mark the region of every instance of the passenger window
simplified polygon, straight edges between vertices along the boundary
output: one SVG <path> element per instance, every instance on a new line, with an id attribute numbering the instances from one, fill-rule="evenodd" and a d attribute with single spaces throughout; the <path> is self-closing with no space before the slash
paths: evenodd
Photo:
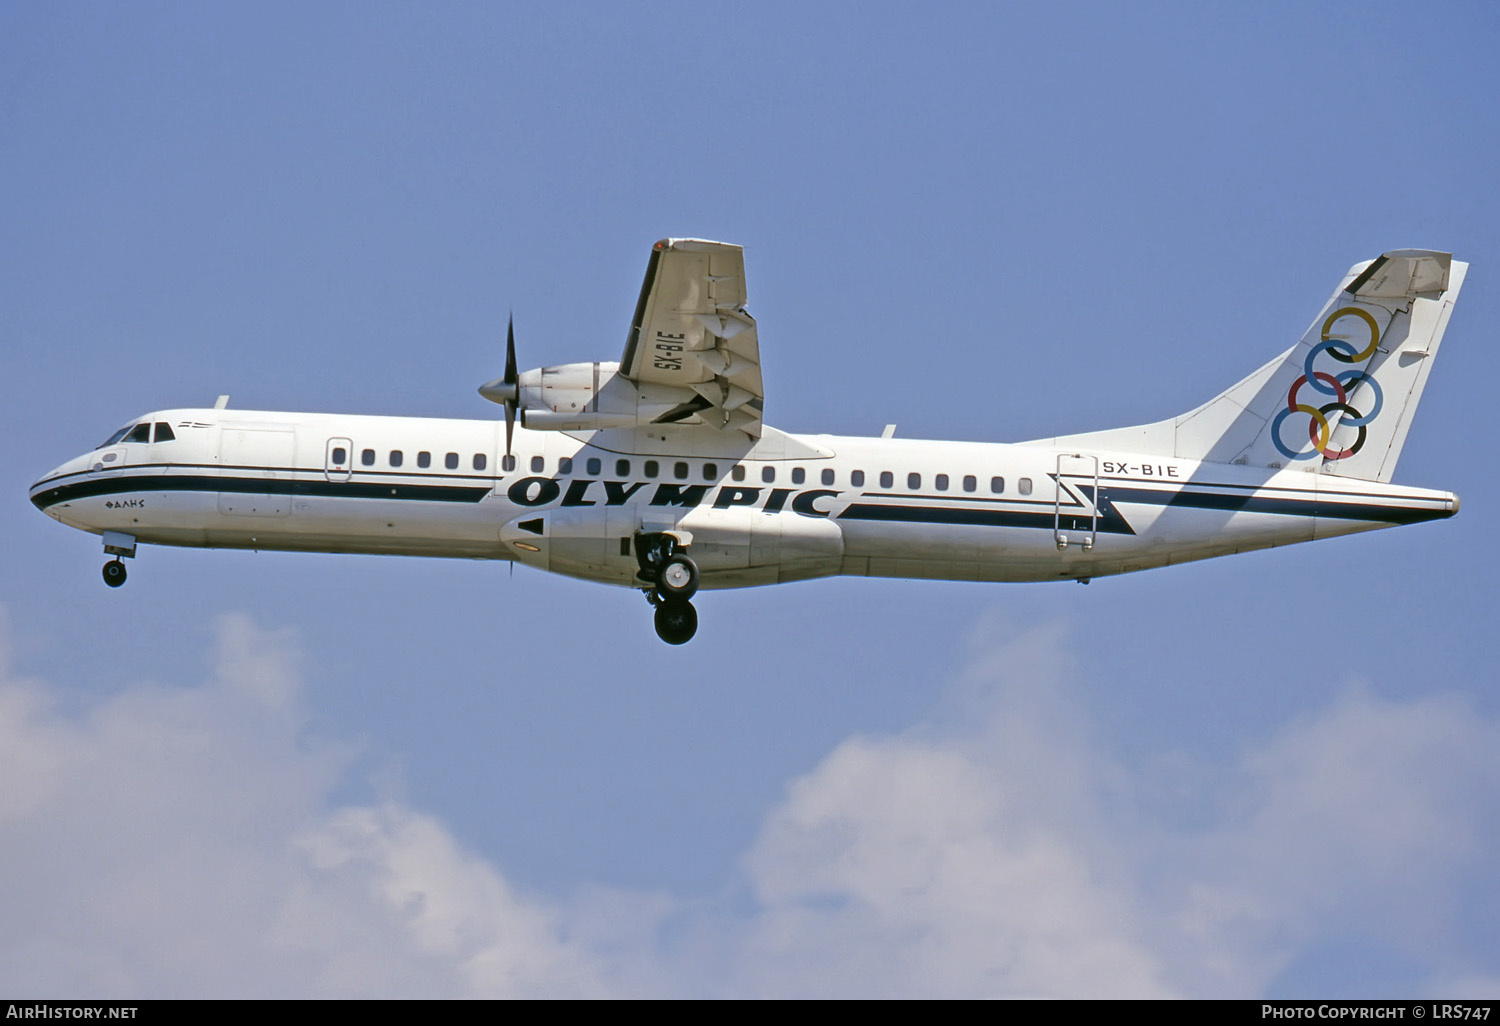
<path id="1" fill-rule="evenodd" d="M 865 473 L 861 470 L 853 470 L 850 475 L 850 483 L 852 487 L 863 487 L 865 480 Z"/>
<path id="2" fill-rule="evenodd" d="M 532 456 L 530 463 L 531 473 L 539 473 L 543 472 L 545 465 L 545 459 L 541 456 Z"/>
<path id="3" fill-rule="evenodd" d="M 674 476 L 678 479 L 686 479 L 689 474 L 689 465 L 685 462 L 679 461 L 674 464 Z"/>
<path id="4" fill-rule="evenodd" d="M 805 479 L 805 472 L 803 467 L 797 467 L 792 469 L 792 483 L 799 485 L 804 483 Z"/>
<path id="5" fill-rule="evenodd" d="M 921 475 L 917 473 L 909 473 L 907 479 L 907 487 L 912 490 L 919 490 L 921 487 Z"/>
<path id="6" fill-rule="evenodd" d="M 124 440 L 127 443 L 135 442 L 144 443 L 148 443 L 150 439 L 151 424 L 149 422 L 137 425 Z"/>
<path id="7" fill-rule="evenodd" d="M 894 479 L 892 472 L 886 471 L 880 474 L 879 479 L 880 487 L 885 488 L 892 488 Z"/>
<path id="8" fill-rule="evenodd" d="M 1021 495 L 1031 495 L 1033 487 L 1031 478 L 1024 477 L 1019 479 L 1018 488 Z"/>
<path id="9" fill-rule="evenodd" d="M 938 491 L 947 491 L 949 486 L 949 479 L 947 474 L 938 474 L 935 479 L 935 486 Z"/>
<path id="10" fill-rule="evenodd" d="M 833 485 L 835 481 L 835 472 L 831 469 L 824 469 L 821 473 L 821 483 L 826 486 Z"/>
<path id="11" fill-rule="evenodd" d="M 558 475 L 570 475 L 573 470 L 573 458 L 569 457 L 564 457 L 559 459 L 558 470 Z"/>
<path id="12" fill-rule="evenodd" d="M 158 422 L 155 426 L 155 442 L 162 442 L 175 440 L 175 435 L 170 425 L 164 422 Z"/>
<path id="13" fill-rule="evenodd" d="M 742 464 L 737 464 L 733 466 L 731 475 L 733 480 L 738 482 L 746 480 L 746 469 Z"/>
<path id="14" fill-rule="evenodd" d="M 630 461 L 625 459 L 617 459 L 615 467 L 616 475 L 620 477 L 628 477 L 630 474 Z"/>
<path id="15" fill-rule="evenodd" d="M 481 453 L 477 453 L 473 455 L 472 464 L 473 469 L 477 471 L 484 471 L 487 466 L 487 458 L 485 454 Z"/>
<path id="16" fill-rule="evenodd" d="M 459 455 L 455 452 L 448 452 L 445 457 L 445 467 L 450 470 L 454 470 L 458 469 L 459 463 Z"/>
<path id="17" fill-rule="evenodd" d="M 419 451 L 417 458 L 417 466 L 424 469 L 430 467 L 431 461 L 431 454 L 427 451 Z"/>
<path id="18" fill-rule="evenodd" d="M 504 472 L 512 472 L 516 469 L 517 463 L 516 457 L 512 454 L 507 454 L 502 457 L 501 467 Z"/>
<path id="19" fill-rule="evenodd" d="M 703 469 L 703 475 L 705 480 L 712 481 L 716 479 L 718 475 L 717 470 L 717 465 L 714 463 L 705 463 Z"/>
<path id="20" fill-rule="evenodd" d="M 589 475 L 600 475 L 602 468 L 602 464 L 600 459 L 596 458 L 589 458 L 586 463 L 586 470 Z"/>
<path id="21" fill-rule="evenodd" d="M 963 488 L 965 492 L 975 492 L 977 488 L 977 481 L 974 475 L 966 475 L 963 479 Z"/>
<path id="22" fill-rule="evenodd" d="M 375 462 L 376 456 L 374 449 L 363 449 L 361 455 L 361 464 L 367 466 L 373 466 Z"/>
<path id="23" fill-rule="evenodd" d="M 403 462 L 403 455 L 401 450 L 391 450 L 389 457 L 389 462 L 392 467 L 400 467 Z"/>
<path id="24" fill-rule="evenodd" d="M 332 452 L 332 461 L 335 465 L 340 466 L 344 465 L 347 459 L 347 451 L 342 447 L 335 447 Z"/>
<path id="25" fill-rule="evenodd" d="M 765 466 L 762 470 L 761 476 L 764 483 L 770 483 L 774 482 L 776 475 L 776 469 L 772 466 Z"/>
<path id="26" fill-rule="evenodd" d="M 997 476 L 991 478 L 990 489 L 993 494 L 1003 494 L 1005 490 L 1005 478 Z"/>
<path id="27" fill-rule="evenodd" d="M 644 462 L 644 473 L 647 478 L 654 478 L 658 475 L 659 469 L 658 461 L 653 460 L 648 460 Z"/>

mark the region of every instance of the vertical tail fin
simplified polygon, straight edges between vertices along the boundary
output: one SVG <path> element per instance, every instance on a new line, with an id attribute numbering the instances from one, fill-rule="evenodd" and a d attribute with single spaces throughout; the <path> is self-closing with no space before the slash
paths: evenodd
<path id="1" fill-rule="evenodd" d="M 1371 480 L 1390 480 L 1467 269 L 1450 254 L 1424 250 L 1396 250 L 1353 267 L 1300 341 L 1291 349 L 1202 406 L 1173 419 L 1145 425 L 1044 440 L 1048 444 L 1094 448 L 1105 447 L 1198 460 L 1277 468 L 1307 461 L 1326 473 Z"/>

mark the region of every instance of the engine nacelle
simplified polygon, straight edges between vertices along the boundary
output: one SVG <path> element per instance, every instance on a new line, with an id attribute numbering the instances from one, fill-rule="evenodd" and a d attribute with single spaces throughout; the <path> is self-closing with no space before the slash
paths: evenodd
<path id="1" fill-rule="evenodd" d="M 586 411 L 575 413 L 523 409 L 520 416 L 522 426 L 530 430 L 581 431 L 634 427 L 638 421 L 634 414 L 614 414 Z"/>
<path id="2" fill-rule="evenodd" d="M 618 376 L 619 364 L 594 362 L 562 365 L 530 370 L 518 376 L 518 396 L 521 421 L 524 427 L 534 430 L 592 430 L 606 428 L 635 426 L 638 417 L 639 397 L 634 385 Z"/>
<path id="3" fill-rule="evenodd" d="M 597 399 L 617 377 L 618 364 L 593 362 L 568 364 L 529 370 L 519 376 L 519 399 L 522 410 L 527 413 L 579 414 L 586 412 L 602 412 Z M 628 413 L 634 414 L 633 394 L 627 397 L 630 401 Z M 623 407 L 619 412 L 627 412 Z"/>
<path id="4" fill-rule="evenodd" d="M 634 382 L 620 375 L 618 363 L 597 362 L 568 364 L 530 370 L 519 375 L 513 385 L 498 379 L 479 388 L 480 394 L 499 404 L 516 403 L 522 425 L 529 430 L 588 431 L 656 423 L 702 424 L 697 412 L 708 405 L 693 388 Z"/>

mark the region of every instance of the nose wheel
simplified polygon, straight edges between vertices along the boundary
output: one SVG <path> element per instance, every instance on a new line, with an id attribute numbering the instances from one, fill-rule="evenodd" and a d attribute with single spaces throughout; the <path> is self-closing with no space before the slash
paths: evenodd
<path id="1" fill-rule="evenodd" d="M 117 588 L 124 584 L 127 578 L 127 571 L 124 563 L 117 558 L 106 563 L 102 569 L 102 575 L 105 583 L 112 588 Z"/>

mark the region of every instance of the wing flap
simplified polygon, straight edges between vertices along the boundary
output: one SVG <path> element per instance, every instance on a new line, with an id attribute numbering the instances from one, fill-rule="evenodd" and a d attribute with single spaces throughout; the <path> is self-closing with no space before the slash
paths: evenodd
<path id="1" fill-rule="evenodd" d="M 654 245 L 621 366 L 621 374 L 637 383 L 680 387 L 685 390 L 684 402 L 693 404 L 690 421 L 678 409 L 669 423 L 700 423 L 727 430 L 740 430 L 754 438 L 760 435 L 763 390 L 755 319 L 745 309 L 746 292 L 742 246 L 691 239 L 663 239 Z"/>

